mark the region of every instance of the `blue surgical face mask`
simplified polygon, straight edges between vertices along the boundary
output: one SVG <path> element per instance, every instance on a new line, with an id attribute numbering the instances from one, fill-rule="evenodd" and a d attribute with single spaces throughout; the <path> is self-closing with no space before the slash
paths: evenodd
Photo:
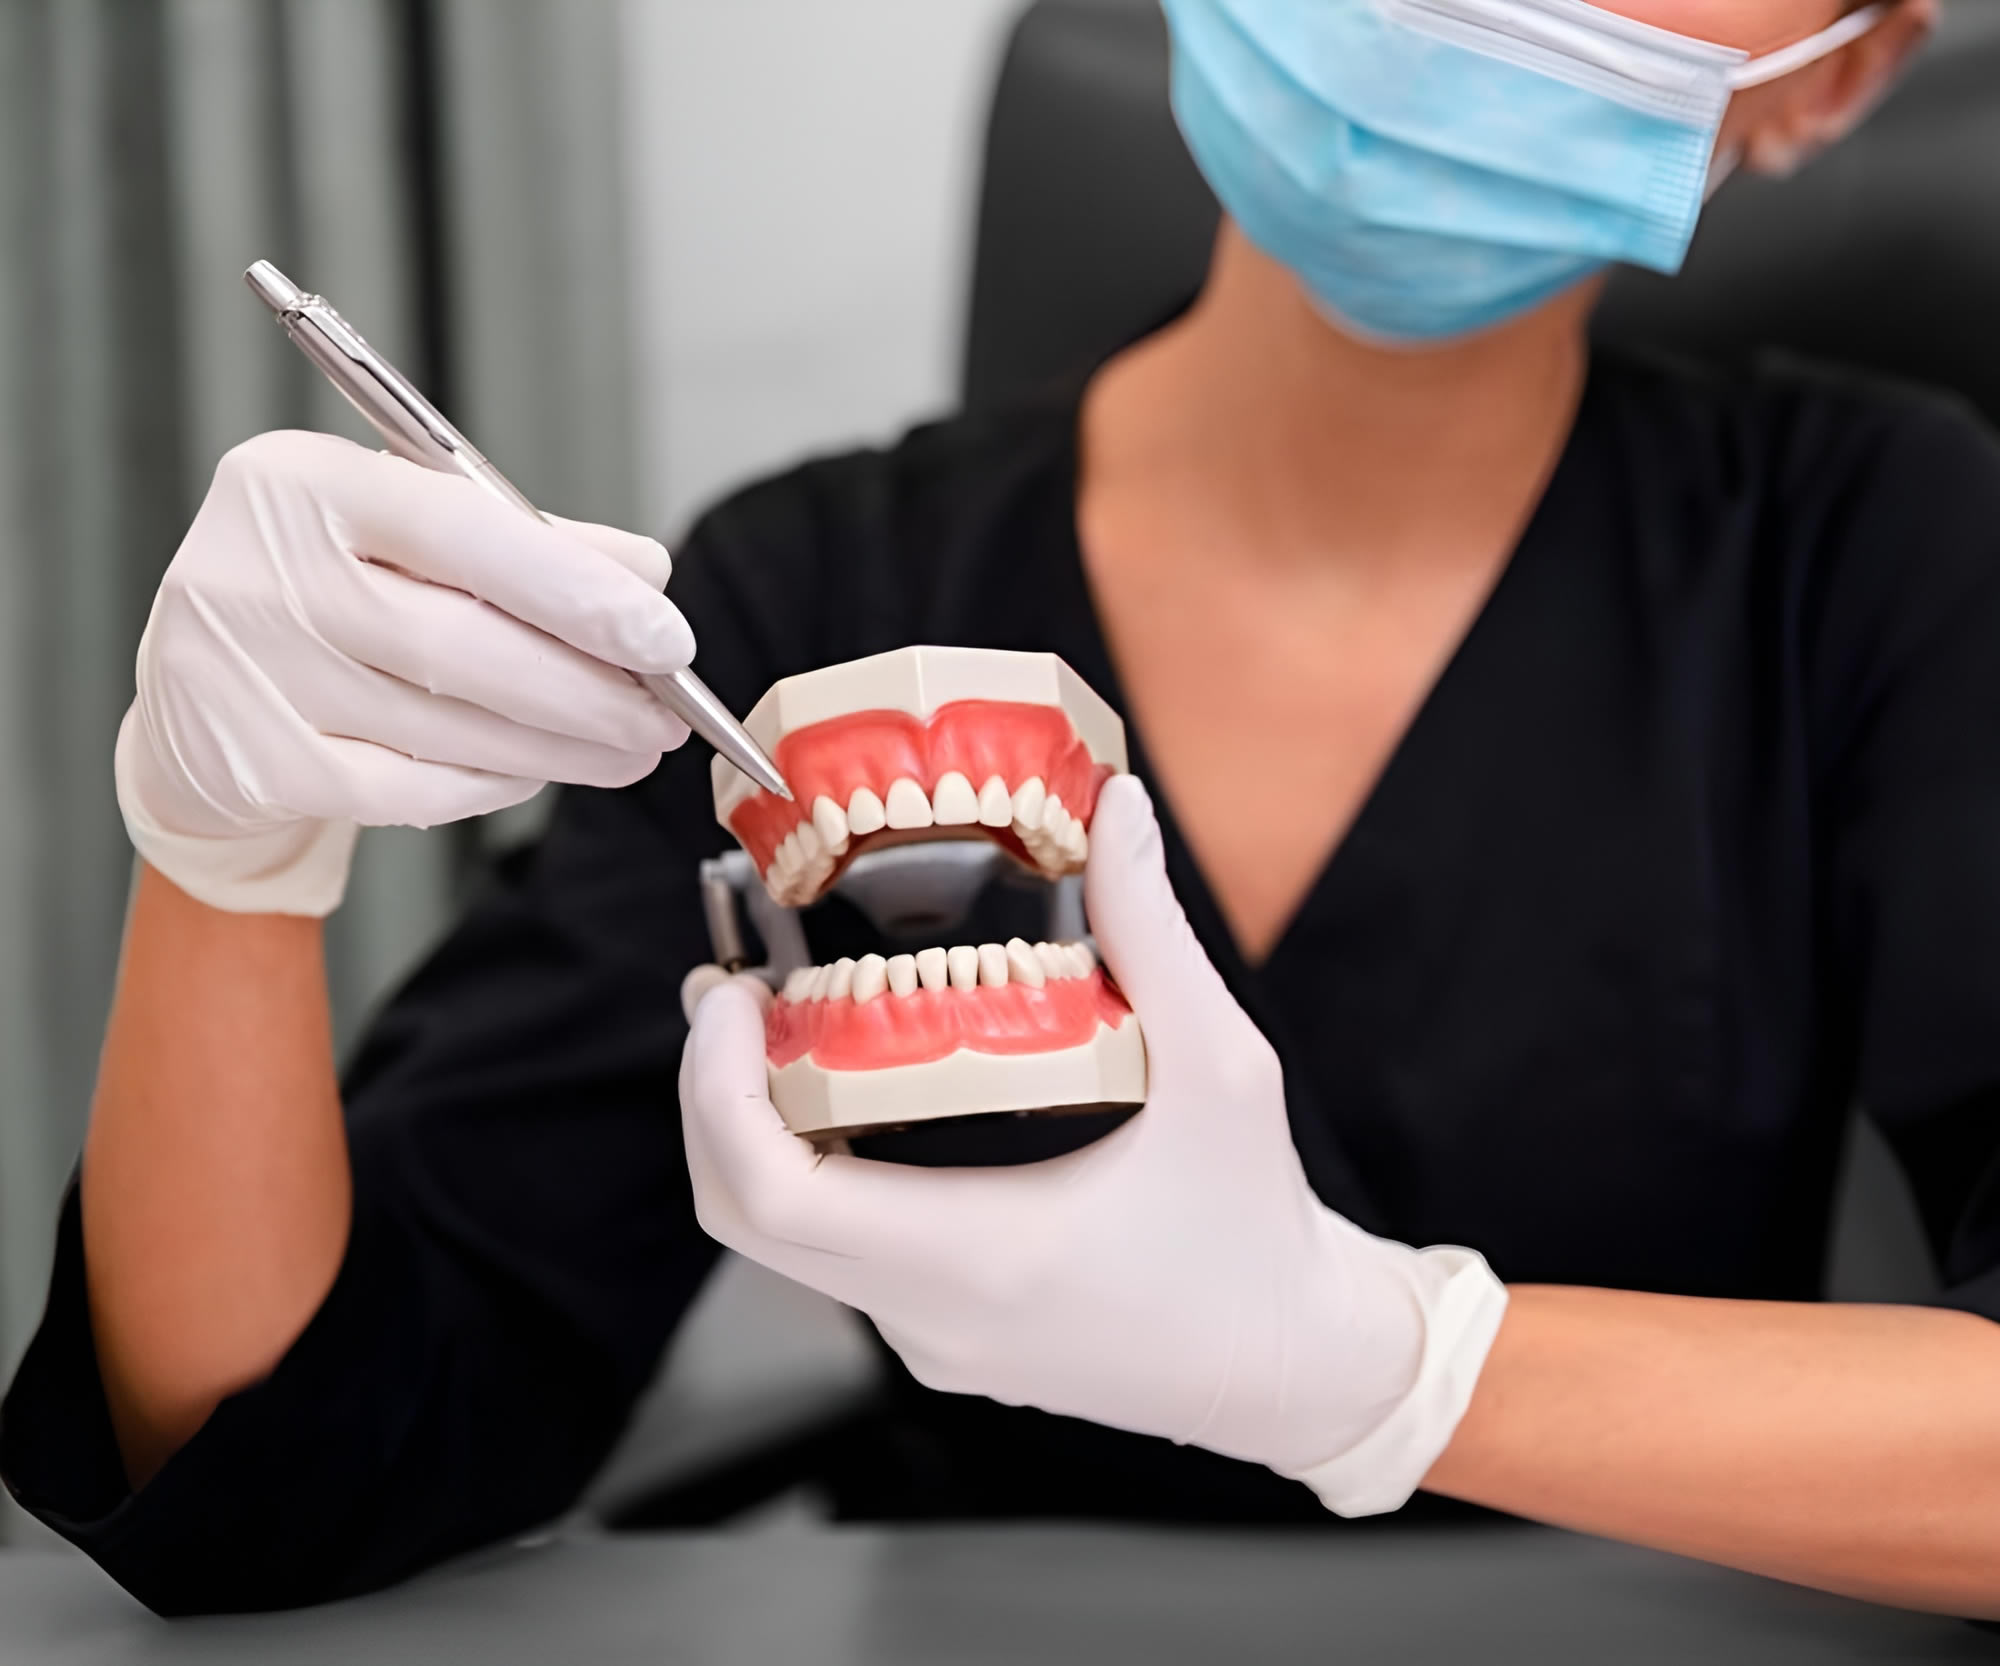
<path id="1" fill-rule="evenodd" d="M 1765 58 L 1676 35 L 1575 0 L 1163 0 L 1174 40 L 1174 111 L 1197 162 L 1226 210 L 1252 241 L 1296 273 L 1325 310 L 1362 336 L 1415 343 L 1468 335 L 1520 314 L 1614 261 L 1678 271 L 1708 191 L 1719 130 L 1733 92 L 1800 69 L 1871 29 L 1889 8 L 1871 5 L 1810 40 Z"/>

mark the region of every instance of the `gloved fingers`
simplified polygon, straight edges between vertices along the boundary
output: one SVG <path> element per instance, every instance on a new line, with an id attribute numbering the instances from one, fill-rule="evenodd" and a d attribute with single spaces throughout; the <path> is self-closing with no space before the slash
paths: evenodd
<path id="1" fill-rule="evenodd" d="M 433 473 L 397 458 L 369 456 L 366 470 L 345 471 L 333 506 L 347 546 L 357 555 L 373 558 L 435 583 L 461 589 L 601 660 L 641 673 L 666 673 L 686 667 L 695 654 L 694 635 L 679 611 L 646 577 L 559 526 L 522 514 L 469 481 Z"/>
<path id="2" fill-rule="evenodd" d="M 353 659 L 424 690 L 471 703 L 520 724 L 627 752 L 658 752 L 676 747 L 687 738 L 686 725 L 626 672 L 582 652 L 474 596 L 368 562 L 354 562 L 339 575 L 338 588 L 321 592 L 325 602 L 312 608 L 314 626 L 328 643 Z"/>
<path id="3" fill-rule="evenodd" d="M 1047 1222 L 1036 1217 L 1060 1195 L 1066 1159 L 1014 1169 L 929 1169 L 816 1150 L 786 1127 L 768 1098 L 762 1010 L 741 977 L 706 994 L 694 1014 L 682 1105 L 690 1153 L 698 1150 L 755 1239 L 743 1253 L 853 1305 L 868 1309 L 869 1274 L 891 1265 L 921 1278 L 944 1277 L 977 1288 L 989 1275 L 1003 1283 L 1014 1282 L 1010 1267 L 1030 1259 L 1031 1241 Z"/>
<path id="4" fill-rule="evenodd" d="M 364 825 L 434 827 L 490 813 L 525 802 L 543 788 L 545 781 L 417 760 L 382 745 L 344 737 L 322 737 L 316 744 L 328 769 L 314 772 L 327 782 L 323 801 L 311 789 L 295 794 L 302 801 L 286 807 L 311 820 L 356 821 Z"/>
<path id="5" fill-rule="evenodd" d="M 287 674 L 284 687 L 300 717 L 320 735 L 370 742 L 426 765 L 447 766 L 536 781 L 614 788 L 630 785 L 658 767 L 659 751 L 613 748 L 522 724 L 469 702 L 428 693 L 398 679 L 345 659 L 329 648 L 320 663 L 303 674 Z M 372 823 L 375 818 L 358 814 L 352 818 Z"/>
<path id="6" fill-rule="evenodd" d="M 664 545 L 652 538 L 611 526 L 574 520 L 554 515 L 545 515 L 545 519 L 560 530 L 595 548 L 632 572 L 654 589 L 664 591 L 671 577 L 673 562 Z"/>
<path id="7" fill-rule="evenodd" d="M 1138 1015 L 1152 1060 L 1169 1064 L 1182 1055 L 1193 1061 L 1215 1050 L 1218 1023 L 1232 1033 L 1237 1023 L 1255 1033 L 1196 937 L 1166 875 L 1163 842 L 1149 794 L 1136 776 L 1118 776 L 1104 783 L 1093 816 L 1085 881 L 1085 908 L 1103 960 Z"/>

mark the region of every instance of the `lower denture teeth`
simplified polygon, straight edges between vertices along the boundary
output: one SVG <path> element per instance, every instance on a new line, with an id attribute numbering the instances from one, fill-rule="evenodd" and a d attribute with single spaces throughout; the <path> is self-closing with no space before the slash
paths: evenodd
<path id="1" fill-rule="evenodd" d="M 918 975 L 914 957 L 909 954 L 899 954 L 888 959 L 885 968 L 885 975 L 890 991 L 897 996 L 909 996 L 916 992 L 918 985 Z"/>
<path id="2" fill-rule="evenodd" d="M 978 950 L 971 945 L 957 945 L 949 949 L 946 956 L 949 981 L 954 990 L 966 991 L 976 988 L 979 982 L 980 962 Z"/>
<path id="3" fill-rule="evenodd" d="M 949 972 L 947 952 L 944 948 L 932 947 L 917 953 L 915 957 L 915 965 L 920 985 L 924 990 L 937 991 L 947 987 Z"/>
<path id="4" fill-rule="evenodd" d="M 824 965 L 813 967 L 811 977 L 807 987 L 807 1000 L 822 1000 L 826 998 L 831 978 L 831 968 Z"/>
<path id="5" fill-rule="evenodd" d="M 916 830 L 934 826 L 934 813 L 929 799 L 914 779 L 902 777 L 892 783 L 885 801 L 886 826 L 899 830 Z"/>
<path id="6" fill-rule="evenodd" d="M 783 988 L 783 996 L 788 1002 L 801 1003 L 806 999 L 816 968 L 809 966 L 795 969 L 787 975 Z"/>
<path id="7" fill-rule="evenodd" d="M 1013 938 L 1004 946 L 1009 979 L 1038 989 L 1046 984 L 1046 974 L 1032 947 L 1022 939 Z"/>
<path id="8" fill-rule="evenodd" d="M 986 943 L 978 946 L 977 955 L 979 983 L 987 987 L 1005 987 L 1009 981 L 1009 964 L 1006 950 L 998 943 Z"/>
<path id="9" fill-rule="evenodd" d="M 1089 945 L 1081 942 L 1074 942 L 1065 946 L 1074 969 L 1072 975 L 1079 977 L 1088 977 L 1096 969 L 1096 957 Z"/>
<path id="10" fill-rule="evenodd" d="M 869 835 L 882 830 L 887 824 L 886 809 L 881 799 L 870 789 L 864 786 L 856 789 L 852 795 L 846 813 L 850 833 L 855 836 Z"/>
<path id="11" fill-rule="evenodd" d="M 977 819 L 980 824 L 990 828 L 1001 829 L 1009 827 L 1013 818 L 1012 796 L 1001 776 L 995 775 L 987 780 L 980 790 L 977 801 Z"/>
<path id="12" fill-rule="evenodd" d="M 1063 952 L 1061 946 L 1045 942 L 1039 942 L 1032 946 L 1034 954 L 1046 977 L 1050 979 L 1061 979 L 1072 975 L 1067 957 Z"/>
<path id="13" fill-rule="evenodd" d="M 847 1000 L 852 996 L 857 964 L 852 958 L 842 957 L 833 963 L 825 991 L 825 998 L 829 1000 Z"/>
<path id="14" fill-rule="evenodd" d="M 932 796 L 934 820 L 937 826 L 969 826 L 978 822 L 979 810 L 978 798 L 968 778 L 960 772 L 950 771 L 939 778 Z"/>
<path id="15" fill-rule="evenodd" d="M 888 987 L 886 971 L 887 963 L 881 955 L 871 953 L 862 957 L 856 962 L 852 983 L 852 997 L 857 1004 L 864 1004 L 886 993 Z"/>

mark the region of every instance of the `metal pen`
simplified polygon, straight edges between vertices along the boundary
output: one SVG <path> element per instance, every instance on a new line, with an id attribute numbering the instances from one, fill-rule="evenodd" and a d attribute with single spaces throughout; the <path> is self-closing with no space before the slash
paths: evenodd
<path id="1" fill-rule="evenodd" d="M 271 263 L 260 259 L 244 273 L 246 284 L 268 306 L 290 338 L 398 455 L 433 471 L 462 474 L 523 513 L 542 518 L 540 511 L 409 382 L 321 297 L 302 291 Z M 777 767 L 721 701 L 692 671 L 684 669 L 667 675 L 641 675 L 641 683 L 728 761 L 761 787 L 788 800 L 793 796 Z"/>

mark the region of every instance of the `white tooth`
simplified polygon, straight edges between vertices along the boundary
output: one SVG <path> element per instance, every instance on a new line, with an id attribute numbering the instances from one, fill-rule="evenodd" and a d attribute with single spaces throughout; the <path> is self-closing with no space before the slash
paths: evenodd
<path id="1" fill-rule="evenodd" d="M 849 840 L 849 824 L 846 812 L 829 797 L 822 795 L 815 800 L 812 810 L 812 821 L 821 843 L 828 853 L 837 857 L 845 853 Z"/>
<path id="2" fill-rule="evenodd" d="M 1081 942 L 1072 942 L 1066 948 L 1074 969 L 1071 975 L 1078 977 L 1088 977 L 1096 968 L 1096 958 L 1089 945 Z"/>
<path id="3" fill-rule="evenodd" d="M 977 988 L 980 972 L 980 959 L 978 951 L 974 946 L 958 945 L 949 949 L 947 956 L 948 974 L 952 987 L 962 991 Z"/>
<path id="4" fill-rule="evenodd" d="M 1081 820 L 1072 820 L 1059 842 L 1063 854 L 1073 866 L 1087 863 L 1089 846 L 1087 832 Z"/>
<path id="5" fill-rule="evenodd" d="M 944 826 L 968 826 L 977 823 L 979 815 L 979 802 L 968 778 L 960 772 L 952 771 L 945 774 L 938 780 L 933 795 L 935 825 Z"/>
<path id="6" fill-rule="evenodd" d="M 884 994 L 887 990 L 886 961 L 878 954 L 869 953 L 856 961 L 852 982 L 852 996 L 857 1004 L 864 1004 Z"/>
<path id="7" fill-rule="evenodd" d="M 883 803 L 872 790 L 864 786 L 857 788 L 851 797 L 846 813 L 850 832 L 856 837 L 879 832 L 886 824 L 886 813 Z"/>
<path id="8" fill-rule="evenodd" d="M 1047 796 L 1045 785 L 1040 777 L 1032 777 L 1014 792 L 1011 804 L 1011 819 L 1015 832 L 1023 834 L 1042 826 L 1044 807 Z"/>
<path id="9" fill-rule="evenodd" d="M 1059 843 L 1072 818 L 1058 795 L 1051 794 L 1046 798 L 1041 825 L 1053 846 Z"/>
<path id="10" fill-rule="evenodd" d="M 886 821 L 889 828 L 898 830 L 927 828 L 935 823 L 930 801 L 914 778 L 902 777 L 891 783 L 886 801 Z"/>
<path id="11" fill-rule="evenodd" d="M 796 828 L 786 834 L 778 847 L 776 860 L 781 872 L 789 882 L 801 865 L 801 859 Z"/>
<path id="12" fill-rule="evenodd" d="M 825 994 L 828 1000 L 846 1000 L 851 998 L 857 964 L 852 958 L 842 957 L 833 963 Z"/>
<path id="13" fill-rule="evenodd" d="M 784 875 L 775 858 L 765 871 L 764 880 L 766 888 L 774 898 L 780 897 L 784 887 Z"/>
<path id="14" fill-rule="evenodd" d="M 801 1003 L 808 998 L 806 993 L 816 969 L 809 966 L 795 969 L 787 975 L 783 989 L 783 996 L 788 1002 Z"/>
<path id="15" fill-rule="evenodd" d="M 915 965 L 921 986 L 926 990 L 937 991 L 946 988 L 949 975 L 948 957 L 945 948 L 931 947 L 919 952 L 915 957 Z"/>
<path id="16" fill-rule="evenodd" d="M 1044 987 L 1046 975 L 1031 946 L 1020 938 L 1009 939 L 1005 947 L 1005 953 L 1010 981 L 1023 983 L 1036 988 Z"/>
<path id="17" fill-rule="evenodd" d="M 1007 952 L 1000 944 L 986 943 L 978 946 L 977 953 L 979 981 L 982 986 L 993 987 L 1005 987 L 1009 981 L 1009 966 Z"/>
<path id="18" fill-rule="evenodd" d="M 1033 947 L 1033 952 L 1048 979 L 1061 979 L 1072 976 L 1067 959 L 1058 946 L 1045 942 L 1038 942 Z"/>
<path id="19" fill-rule="evenodd" d="M 824 854 L 824 846 L 813 824 L 808 821 L 801 821 L 794 832 L 803 870 L 811 870 Z"/>
<path id="20" fill-rule="evenodd" d="M 808 1000 L 824 1000 L 827 996 L 831 978 L 831 967 L 824 965 L 814 967 L 808 987 Z"/>
<path id="21" fill-rule="evenodd" d="M 993 828 L 1006 828 L 1013 819 L 1012 799 L 1004 781 L 999 775 L 990 777 L 980 791 L 977 802 L 978 820 L 981 825 Z"/>
<path id="22" fill-rule="evenodd" d="M 909 954 L 900 954 L 887 959 L 885 973 L 889 989 L 898 996 L 907 996 L 915 993 L 918 986 L 918 974 L 914 957 Z"/>

